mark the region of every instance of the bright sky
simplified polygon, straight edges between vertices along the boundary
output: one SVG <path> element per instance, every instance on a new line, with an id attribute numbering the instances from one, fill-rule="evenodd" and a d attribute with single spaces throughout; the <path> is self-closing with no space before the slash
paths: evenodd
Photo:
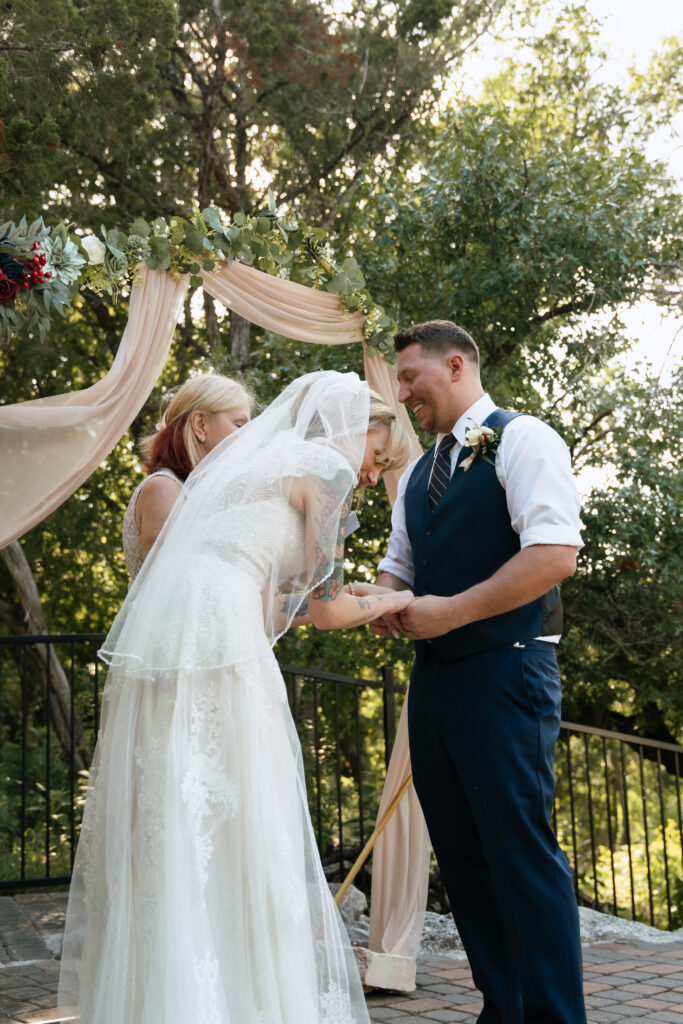
<path id="1" fill-rule="evenodd" d="M 674 0 L 639 0 L 588 0 L 588 7 L 596 16 L 605 21 L 604 38 L 609 44 L 610 66 L 604 70 L 616 80 L 623 76 L 627 67 L 634 62 L 639 69 L 645 67 L 651 55 L 665 37 L 676 34 L 683 36 L 683 4 Z M 657 373 L 664 364 L 663 379 L 683 355 L 683 319 L 672 317 L 663 319 L 653 303 L 642 303 L 628 313 L 628 322 L 635 338 L 640 339 L 628 360 L 629 366 L 649 359 Z M 679 115 L 676 126 L 678 137 L 652 140 L 652 154 L 667 160 L 673 173 L 683 183 L 683 115 Z"/>
<path id="2" fill-rule="evenodd" d="M 586 0 L 586 7 L 604 24 L 603 41 L 608 52 L 608 60 L 603 70 L 605 77 L 613 82 L 625 79 L 628 69 L 634 62 L 639 69 L 644 69 L 663 38 L 673 35 L 683 36 L 683 4 L 678 0 L 610 0 Z M 657 375 L 663 370 L 662 381 L 667 381 L 673 366 L 683 357 L 683 317 L 664 317 L 653 303 L 643 302 L 626 313 L 625 320 L 635 342 L 633 349 L 626 358 L 626 365 L 633 368 L 648 362 Z M 665 159 L 678 179 L 683 184 L 683 113 L 676 123 L 677 137 L 653 138 L 650 148 L 651 156 Z M 477 51 L 476 66 L 468 69 L 473 83 L 496 70 L 497 66 L 492 52 L 488 61 L 486 42 Z"/>

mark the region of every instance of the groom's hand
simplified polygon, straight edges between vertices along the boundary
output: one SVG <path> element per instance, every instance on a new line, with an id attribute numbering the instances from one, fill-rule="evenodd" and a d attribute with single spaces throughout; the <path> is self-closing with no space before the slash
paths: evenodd
<path id="1" fill-rule="evenodd" d="M 389 613 L 369 623 L 370 629 L 375 635 L 382 636 L 392 635 L 396 638 L 401 635 L 402 630 L 399 613 Z"/>
<path id="2" fill-rule="evenodd" d="M 416 598 L 400 613 L 400 627 L 403 633 L 411 639 L 429 639 L 441 636 L 466 623 L 465 619 L 460 610 L 457 597 L 441 597 L 428 595 Z"/>
<path id="3" fill-rule="evenodd" d="M 392 635 L 397 639 L 401 634 L 402 630 L 399 613 L 387 613 L 368 624 L 375 635 L 382 636 Z M 385 571 L 378 574 L 377 583 L 380 587 L 390 590 L 400 591 L 410 589 L 410 584 L 394 574 Z"/>

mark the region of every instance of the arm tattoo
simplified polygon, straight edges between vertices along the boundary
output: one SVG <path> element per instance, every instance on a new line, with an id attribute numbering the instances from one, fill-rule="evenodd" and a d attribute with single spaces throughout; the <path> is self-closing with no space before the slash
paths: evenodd
<path id="1" fill-rule="evenodd" d="M 353 496 L 353 488 L 349 491 L 341 510 L 341 516 L 335 536 L 335 523 L 339 497 L 339 486 L 330 481 L 318 480 L 315 501 L 314 520 L 316 531 L 314 578 L 318 578 L 329 571 L 329 551 L 334 546 L 333 571 L 312 592 L 312 598 L 325 601 L 333 601 L 342 590 L 344 577 L 344 529 Z"/>
<path id="2" fill-rule="evenodd" d="M 297 617 L 306 615 L 308 610 L 308 600 L 304 597 L 302 598 L 300 594 L 282 594 L 280 598 L 279 614 L 284 617 Z"/>

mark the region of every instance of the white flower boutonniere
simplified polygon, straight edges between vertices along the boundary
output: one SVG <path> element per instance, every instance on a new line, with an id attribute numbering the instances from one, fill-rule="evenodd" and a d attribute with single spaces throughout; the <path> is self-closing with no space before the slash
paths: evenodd
<path id="1" fill-rule="evenodd" d="M 475 460 L 480 457 L 489 464 L 494 465 L 495 453 L 500 443 L 502 436 L 502 431 L 501 427 L 493 428 L 481 425 L 466 430 L 465 440 L 467 446 L 472 448 L 472 453 L 460 464 L 460 468 L 467 471 Z M 487 457 L 492 453 L 494 458 Z"/>

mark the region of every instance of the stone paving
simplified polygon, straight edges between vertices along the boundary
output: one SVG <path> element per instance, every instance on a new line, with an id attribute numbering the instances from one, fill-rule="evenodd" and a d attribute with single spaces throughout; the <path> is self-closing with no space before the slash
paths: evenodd
<path id="1" fill-rule="evenodd" d="M 0 1024 L 34 1024 L 55 1019 L 56 994 L 60 962 L 54 958 L 60 948 L 68 893 L 41 893 L 0 898 Z"/>
<path id="2" fill-rule="evenodd" d="M 683 1024 L 683 941 L 662 944 L 610 942 L 584 946 L 585 997 L 590 1024 L 624 1024 L 631 1021 Z M 40 894 L 0 898 L 0 1024 L 46 1024 L 57 1019 L 55 1008 L 59 963 L 56 959 L 66 906 L 66 893 Z M 465 959 L 424 953 L 418 960 L 417 990 L 408 995 L 384 992 L 369 992 L 367 1002 L 373 1024 L 413 1024 L 427 1022 L 474 1024 L 483 1006 Z"/>
<path id="3" fill-rule="evenodd" d="M 613 943 L 602 943 L 584 947 L 584 990 L 589 1024 L 623 1024 L 634 1019 L 663 1024 L 683 1024 L 683 942 L 662 945 Z M 370 993 L 367 998 L 372 1024 L 414 1024 L 418 1021 L 431 1022 L 474 1024 L 483 1007 L 479 994 L 475 988 L 467 961 L 443 956 L 434 958 L 427 955 L 418 959 L 417 992 L 399 997 L 386 993 Z"/>

